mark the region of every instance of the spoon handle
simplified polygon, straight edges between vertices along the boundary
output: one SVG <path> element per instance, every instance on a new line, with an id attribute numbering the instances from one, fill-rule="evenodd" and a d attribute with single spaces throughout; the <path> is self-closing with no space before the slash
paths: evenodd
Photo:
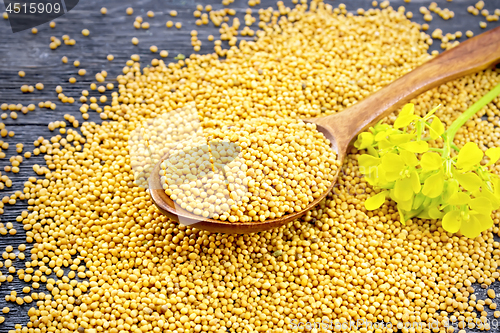
<path id="1" fill-rule="evenodd" d="M 449 50 L 444 52 L 371 95 L 362 101 L 350 107 L 345 111 L 326 117 L 313 120 L 314 122 L 327 127 L 334 135 L 339 151 L 345 151 L 350 143 L 356 135 L 422 93 L 446 82 L 487 68 L 500 62 L 500 26 L 468 40 Z"/>

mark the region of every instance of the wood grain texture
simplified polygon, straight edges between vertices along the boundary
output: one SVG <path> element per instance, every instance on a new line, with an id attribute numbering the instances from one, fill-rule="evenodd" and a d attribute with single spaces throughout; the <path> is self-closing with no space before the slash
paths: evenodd
<path id="1" fill-rule="evenodd" d="M 105 1 L 91 0 L 80 0 L 79 4 L 69 13 L 56 20 L 57 26 L 52 30 L 47 23 L 38 27 L 38 35 L 33 35 L 28 31 L 12 34 L 7 21 L 0 17 L 0 103 L 20 103 L 24 105 L 49 100 L 56 102 L 57 110 L 37 109 L 27 115 L 20 114 L 17 120 L 8 118 L 3 121 L 9 130 L 15 131 L 16 135 L 12 138 L 1 138 L 12 145 L 7 151 L 7 157 L 16 155 L 14 147 L 17 142 L 25 143 L 25 151 L 34 149 L 33 142 L 39 135 L 48 138 L 56 134 L 47 130 L 47 124 L 52 121 L 61 120 L 66 113 L 73 115 L 81 121 L 78 102 L 73 105 L 59 103 L 55 89 L 57 85 L 63 86 L 65 95 L 79 99 L 81 89 L 87 89 L 97 71 L 108 70 L 110 81 L 119 74 L 126 60 L 134 53 L 141 54 L 141 61 L 145 66 L 155 56 L 149 52 L 149 46 L 155 45 L 170 52 L 169 62 L 179 53 L 188 54 L 192 52 L 189 33 L 192 29 L 199 29 L 199 38 L 203 43 L 201 53 L 213 52 L 212 44 L 207 41 L 208 34 L 217 35 L 218 29 L 211 25 L 197 28 L 192 12 L 197 4 L 212 4 L 215 9 L 222 8 L 221 1 L 199 0 L 109 0 Z M 481 16 L 472 16 L 466 12 L 467 6 L 475 4 L 476 0 L 454 0 L 450 2 L 436 0 L 440 7 L 455 11 L 455 18 L 445 22 L 435 14 L 429 32 L 437 28 L 442 29 L 444 33 L 471 30 L 477 35 L 481 32 L 478 22 L 485 19 Z M 0 286 L 0 308 L 7 305 L 11 306 L 11 312 L 5 316 L 7 321 L 0 325 L 0 333 L 8 332 L 16 324 L 25 323 L 28 319 L 26 313 L 31 305 L 18 306 L 4 301 L 4 296 L 13 290 L 20 291 L 24 285 L 15 278 L 12 283 L 5 283 Z M 26 241 L 22 225 L 14 220 L 26 206 L 26 202 L 20 202 L 13 206 L 7 206 L 0 219 L 2 223 L 13 222 L 19 232 L 14 236 L 0 236 L 0 252 L 8 245 L 16 246 Z M 16 190 L 22 190 L 23 182 L 30 176 L 36 176 L 31 168 L 34 163 L 44 164 L 43 156 L 37 156 L 21 164 L 21 172 L 16 175 L 9 174 L 14 183 L 13 187 L 2 191 L 2 196 L 11 194 Z M 428 6 L 432 0 L 413 0 L 408 4 L 401 0 L 391 1 L 392 7 L 404 6 L 414 14 L 414 22 L 425 23 L 418 10 L 420 6 Z M 63 45 L 54 51 L 49 49 L 50 35 L 60 37 L 66 33 L 77 42 L 75 46 Z M 145 18 L 147 10 L 153 10 L 156 14 L 153 19 L 147 19 L 151 26 L 149 30 L 135 30 L 132 25 L 136 16 L 140 15 Z M 371 0 L 346 0 L 347 10 L 354 11 L 358 8 L 370 8 Z M 43 81 L 45 90 L 23 95 L 19 89 L 22 84 L 33 85 Z M 235 8 L 241 23 L 246 7 L 247 0 L 236 0 L 230 7 Z M 70 64 L 78 58 L 88 74 L 82 78 L 77 75 L 77 69 Z M 165 28 L 165 22 L 170 19 L 175 22 L 180 21 L 184 24 L 181 30 Z M 490 12 L 500 7 L 499 0 L 485 0 L 486 7 Z M 261 0 L 260 8 L 275 7 L 276 0 Z M 125 15 L 125 8 L 134 7 L 134 16 Z M 90 29 L 90 37 L 82 37 L 81 30 L 85 28 Z M 130 41 L 134 36 L 140 39 L 139 46 L 133 46 Z M 167 13 L 174 8 L 179 15 L 172 19 Z M 71 62 L 63 66 L 60 60 L 65 54 Z M 13 264 L 18 268 L 24 268 L 24 262 L 17 260 Z M 104 17 L 99 11 L 103 5 L 109 10 Z M 107 54 L 113 54 L 116 59 L 112 62 L 106 61 Z M 79 81 L 72 85 L 67 82 L 72 75 Z M 16 74 L 20 70 L 26 71 L 26 77 L 21 78 Z M 91 121 L 101 121 L 95 113 L 91 113 Z M 484 290 L 477 288 L 480 299 L 485 297 Z M 0 161 L 1 168 L 9 164 L 6 158 Z M 435 41 L 431 49 L 440 50 L 439 43 Z M 337 6 L 341 1 L 324 0 Z M 488 29 L 498 26 L 497 22 L 488 24 Z M 31 246 L 25 252 L 29 258 Z M 7 274 L 6 268 L 0 268 L 3 274 Z M 97 92 L 91 92 L 91 96 L 99 96 Z M 290 5 L 291 0 L 284 0 L 285 4 Z M 495 287 L 498 295 L 500 289 Z M 0 12 L 4 6 L 0 4 Z"/>

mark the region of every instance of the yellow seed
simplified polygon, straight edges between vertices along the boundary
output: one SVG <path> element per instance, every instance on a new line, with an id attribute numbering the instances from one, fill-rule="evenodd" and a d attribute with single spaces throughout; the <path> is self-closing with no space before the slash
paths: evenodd
<path id="1" fill-rule="evenodd" d="M 173 27 L 174 23 L 171 21 L 167 21 L 166 23 L 166 27 L 169 28 Z"/>
<path id="2" fill-rule="evenodd" d="M 163 50 L 161 51 L 160 52 L 160 56 L 164 58 L 168 57 L 168 53 L 169 55 L 168 51 L 164 50 Z"/>
<path id="3" fill-rule="evenodd" d="M 177 22 L 176 24 L 175 22 L 175 26 L 177 29 L 181 29 L 182 25 L 182 23 L 181 22 Z"/>
<path id="4" fill-rule="evenodd" d="M 114 56 L 112 54 L 108 54 L 110 55 L 107 55 L 107 60 L 109 61 L 113 61 L 114 60 Z"/>
<path id="5" fill-rule="evenodd" d="M 56 24 L 56 23 L 52 21 L 53 22 L 50 22 L 49 26 L 50 24 L 50 28 L 55 28 Z"/>
<path id="6" fill-rule="evenodd" d="M 83 29 L 82 31 L 82 35 L 85 36 L 89 36 L 90 32 L 88 29 Z"/>
<path id="7" fill-rule="evenodd" d="M 128 7 L 126 10 L 126 14 L 128 15 L 132 15 L 133 13 L 133 8 L 132 7 Z"/>
<path id="8" fill-rule="evenodd" d="M 135 37 L 133 37 L 132 40 L 131 39 L 133 45 L 137 45 L 139 43 L 139 39 Z"/>
<path id="9" fill-rule="evenodd" d="M 153 53 L 156 53 L 158 50 L 157 46 L 153 45 L 150 47 L 150 51 Z"/>
<path id="10" fill-rule="evenodd" d="M 100 11 L 102 15 L 106 15 L 107 13 L 107 9 L 104 7 L 103 6 L 100 10 Z"/>

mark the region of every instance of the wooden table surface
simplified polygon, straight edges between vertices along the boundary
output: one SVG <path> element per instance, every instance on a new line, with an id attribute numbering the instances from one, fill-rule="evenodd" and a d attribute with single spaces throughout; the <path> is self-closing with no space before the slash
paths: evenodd
<path id="1" fill-rule="evenodd" d="M 3 121 L 9 131 L 15 131 L 15 136 L 11 138 L 0 138 L 11 145 L 6 152 L 7 158 L 0 160 L 0 168 L 9 164 L 8 157 L 17 155 L 14 144 L 21 142 L 25 145 L 24 151 L 34 150 L 33 141 L 40 136 L 48 138 L 58 133 L 51 133 L 47 127 L 49 122 L 63 119 L 64 114 L 72 114 L 82 123 L 79 100 L 81 90 L 89 88 L 89 84 L 95 81 L 94 75 L 101 70 L 107 70 L 109 83 L 119 74 L 131 54 L 140 54 L 143 65 L 160 56 L 150 53 L 149 46 L 154 45 L 169 52 L 169 63 L 179 53 L 187 55 L 193 52 L 190 42 L 190 30 L 199 30 L 199 38 L 203 43 L 200 53 L 213 52 L 213 43 L 207 40 L 208 35 L 218 36 L 218 29 L 211 24 L 201 27 L 196 26 L 193 12 L 198 4 L 211 4 L 215 10 L 222 8 L 221 1 L 197 0 L 141 0 L 137 1 L 117 0 L 100 1 L 96 0 L 80 0 L 79 4 L 70 12 L 55 20 L 56 28 L 50 28 L 48 23 L 38 26 L 38 34 L 34 35 L 29 30 L 13 34 L 7 20 L 0 18 L 0 103 L 30 104 L 50 100 L 57 104 L 56 110 L 41 109 L 37 106 L 36 110 L 25 115 L 19 112 L 16 121 L 9 117 Z M 486 30 L 479 27 L 479 21 L 486 21 L 482 15 L 474 16 L 468 13 L 466 7 L 476 4 L 476 0 L 436 0 L 439 7 L 452 9 L 456 16 L 447 22 L 434 13 L 428 33 L 439 27 L 444 33 L 462 31 L 464 35 L 461 40 L 465 40 L 465 30 L 472 30 L 476 35 Z M 13 329 L 14 325 L 28 322 L 27 311 L 33 304 L 20 306 L 5 302 L 4 296 L 14 290 L 21 294 L 23 284 L 14 276 L 14 281 L 0 285 L 0 308 L 8 306 L 12 309 L 6 316 L 6 322 L 0 325 L 0 333 Z M 12 206 L 6 205 L 5 212 L 0 218 L 1 223 L 13 222 L 18 232 L 15 236 L 0 236 L 0 252 L 8 245 L 16 247 L 26 241 L 22 224 L 15 219 L 27 206 L 26 202 L 19 202 Z M 45 165 L 42 154 L 21 163 L 19 174 L 7 173 L 13 181 L 13 186 L 0 192 L 0 196 L 10 195 L 17 190 L 22 190 L 24 181 L 31 176 L 36 176 L 32 169 L 33 164 Z M 413 0 L 408 4 L 402 0 L 390 1 L 394 8 L 404 6 L 414 14 L 413 22 L 424 23 L 423 15 L 419 13 L 419 6 L 428 6 L 432 1 Z M 49 48 L 50 37 L 55 36 L 60 39 L 65 33 L 77 41 L 75 46 L 62 45 L 54 51 Z M 134 18 L 139 15 L 145 17 L 148 10 L 155 11 L 155 17 L 147 20 L 152 26 L 147 30 L 133 28 Z M 371 0 L 345 0 L 348 11 L 354 11 L 359 8 L 371 9 Z M 61 84 L 67 97 L 75 97 L 75 104 L 64 104 L 59 101 L 54 88 Z M 34 85 L 41 81 L 45 86 L 44 90 L 24 95 L 20 90 L 22 84 Z M 237 0 L 228 7 L 236 9 L 242 23 L 247 1 Z M 254 8 L 254 17 L 258 8 L 276 7 L 276 0 L 262 0 L 260 5 Z M 500 7 L 500 0 L 485 0 L 486 8 L 491 12 Z M 83 78 L 77 75 L 78 69 L 72 65 L 76 59 L 87 72 Z M 182 22 L 182 29 L 164 27 L 167 20 Z M 90 112 L 90 120 L 98 122 L 101 118 L 94 112 Z M 130 16 L 125 14 L 126 7 L 133 7 L 135 13 Z M 131 37 L 137 37 L 140 41 L 138 46 L 131 45 Z M 24 262 L 16 259 L 15 267 L 24 269 Z M 90 36 L 84 37 L 80 32 L 85 28 L 90 29 Z M 499 22 L 488 23 L 487 30 L 499 26 Z M 68 82 L 69 77 L 76 77 L 78 82 L 74 85 Z M 170 17 L 169 12 L 175 9 L 178 13 L 178 17 Z M 440 50 L 440 42 L 436 41 L 431 49 Z M 113 54 L 115 58 L 111 63 L 106 59 L 107 54 Z M 108 14 L 102 16 L 100 9 L 105 5 Z M 27 75 L 21 79 L 17 73 L 22 69 Z M 69 61 L 66 65 L 61 62 L 62 56 L 67 56 Z M 333 5 L 339 5 L 341 1 L 324 0 Z M 31 247 L 29 243 L 25 254 L 29 259 Z M 480 297 L 484 297 L 485 291 L 477 287 Z M 292 6 L 291 0 L 284 0 L 285 5 Z M 4 267 L 0 269 L 4 275 L 9 274 Z M 495 290 L 500 294 L 500 288 L 498 283 Z"/>

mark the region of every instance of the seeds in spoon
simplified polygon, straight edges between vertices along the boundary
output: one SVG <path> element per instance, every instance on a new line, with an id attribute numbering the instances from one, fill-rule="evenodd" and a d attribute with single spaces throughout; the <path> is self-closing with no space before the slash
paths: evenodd
<path id="1" fill-rule="evenodd" d="M 235 125 L 204 129 L 198 143 L 190 141 L 178 145 L 169 151 L 169 158 L 162 163 L 162 180 L 165 192 L 183 208 L 197 215 L 235 222 L 261 221 L 281 217 L 289 213 L 299 212 L 328 189 L 340 164 L 336 159 L 336 154 L 331 150 L 329 141 L 317 130 L 315 124 L 307 124 L 299 120 L 276 120 L 264 118 L 257 118 Z"/>

